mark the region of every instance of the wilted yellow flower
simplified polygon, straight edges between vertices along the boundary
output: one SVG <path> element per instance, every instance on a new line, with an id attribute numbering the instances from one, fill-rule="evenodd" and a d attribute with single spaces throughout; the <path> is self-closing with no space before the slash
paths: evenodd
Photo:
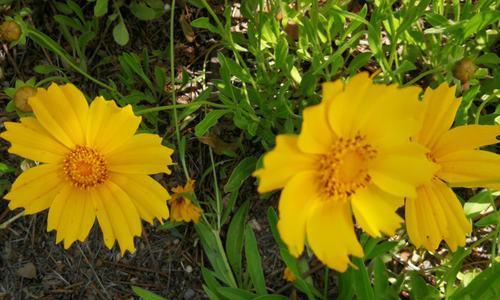
<path id="1" fill-rule="evenodd" d="M 0 26 L 0 39 L 1 39 L 8 42 L 12 42 L 18 40 L 21 34 L 21 30 L 20 26 L 14 21 L 12 20 L 8 20 L 3 22 Z"/>
<path id="2" fill-rule="evenodd" d="M 283 272 L 283 279 L 284 279 L 289 282 L 294 282 L 298 279 L 297 278 L 293 273 L 289 267 L 286 267 Z"/>
<path id="3" fill-rule="evenodd" d="M 363 257 L 363 250 L 356 237 L 352 217 L 353 213 L 359 226 L 370 235 L 393 234 L 403 220 L 394 211 L 404 204 L 404 197 L 416 195 L 416 187 L 430 180 L 437 167 L 425 158 L 426 148 L 410 141 L 410 137 L 416 134 L 420 125 L 414 114 L 422 108 L 418 98 L 421 89 L 415 87 L 399 88 L 394 85 L 375 85 L 365 72 L 355 76 L 344 86 L 342 80 L 323 84 L 323 99 L 321 104 L 307 108 L 303 111 L 303 123 L 300 135 L 277 135 L 276 147 L 264 156 L 262 168 L 253 174 L 260 178 L 258 191 L 262 193 L 283 188 L 280 199 L 278 229 L 283 240 L 287 245 L 292 255 L 298 256 L 302 253 L 306 236 L 307 241 L 315 255 L 328 266 L 339 271 L 345 271 L 350 262 L 349 255 Z"/>
<path id="4" fill-rule="evenodd" d="M 426 89 L 423 101 L 424 107 L 421 118 L 423 125 L 416 140 L 429 149 L 427 156 L 429 160 L 438 164 L 440 168 L 436 173 L 432 182 L 421 186 L 417 190 L 417 196 L 407 198 L 406 203 L 405 217 L 410 240 L 418 247 L 422 246 L 431 251 L 436 250 L 442 240 L 445 240 L 452 250 L 456 250 L 457 246 L 464 246 L 466 235 L 472 231 L 471 224 L 466 218 L 458 198 L 448 185 L 464 187 L 486 187 L 500 190 L 500 155 L 477 149 L 483 146 L 498 143 L 497 137 L 500 133 L 500 125 L 471 125 L 461 126 L 449 129 L 452 125 L 457 111 L 460 105 L 460 99 L 455 99 L 455 89 L 442 84 L 436 90 Z"/>
<path id="5" fill-rule="evenodd" d="M 36 94 L 37 90 L 34 88 L 30 86 L 23 86 L 19 88 L 15 91 L 14 97 L 14 101 L 16 108 L 23 112 L 31 112 L 32 110 L 31 106 L 28 103 L 28 99 Z"/>
<path id="6" fill-rule="evenodd" d="M 172 221 L 181 222 L 188 222 L 192 221 L 197 224 L 203 210 L 190 201 L 191 200 L 184 196 L 184 194 L 194 192 L 194 187 L 195 181 L 190 179 L 187 182 L 184 187 L 178 186 L 172 188 L 172 198 L 170 199 L 171 205 L 170 204 L 171 217 L 170 215 Z"/>
<path id="7" fill-rule="evenodd" d="M 75 240 L 85 241 L 96 217 L 102 230 L 106 247 L 111 248 L 117 239 L 122 254 L 127 250 L 131 252 L 135 250 L 133 238 L 141 234 L 141 218 L 149 222 L 156 218 L 161 220 L 168 218 L 169 212 L 166 204 L 169 194 L 162 186 L 148 175 L 161 172 L 170 173 L 168 166 L 172 163 L 171 158 L 172 150 L 162 145 L 160 136 L 150 134 L 140 134 L 134 135 L 141 121 L 140 117 L 135 116 L 130 105 L 120 109 L 114 101 L 107 101 L 102 97 L 97 97 L 89 106 L 82 92 L 71 84 L 61 85 L 53 84 L 47 89 L 38 89 L 36 95 L 28 100 L 36 117 L 21 118 L 21 123 L 5 122 L 6 130 L 0 136 L 12 143 L 9 152 L 43 163 L 22 173 L 13 184 L 11 190 L 4 198 L 10 200 L 10 209 L 23 208 L 27 214 L 32 214 L 48 209 L 48 230 L 57 230 L 56 242 L 64 241 L 64 247 L 68 248 Z"/>

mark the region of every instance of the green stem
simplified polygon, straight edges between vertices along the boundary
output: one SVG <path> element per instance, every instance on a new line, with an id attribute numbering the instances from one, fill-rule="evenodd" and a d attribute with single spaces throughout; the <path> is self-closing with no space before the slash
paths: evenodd
<path id="1" fill-rule="evenodd" d="M 27 35 L 30 36 L 33 41 L 37 42 L 40 46 L 45 47 L 57 55 L 72 68 L 86 78 L 102 87 L 107 89 L 115 93 L 121 97 L 123 97 L 116 89 L 97 79 L 93 77 L 86 72 L 73 62 L 62 49 L 53 45 L 55 42 L 48 37 L 35 30 L 29 28 L 27 31 Z"/>
<path id="2" fill-rule="evenodd" d="M 221 203 L 222 201 L 218 185 L 217 176 L 213 154 L 213 150 L 209 147 L 209 153 L 212 166 L 212 171 L 214 179 L 214 185 L 216 200 L 216 207 L 217 213 L 216 211 L 217 219 L 217 232 L 220 232 L 221 226 L 222 207 Z"/>
<path id="3" fill-rule="evenodd" d="M 21 211 L 21 212 L 4 222 L 5 223 L 0 224 L 0 230 L 3 229 L 7 228 L 7 226 L 19 218 L 25 215 L 25 211 Z"/>
<path id="4" fill-rule="evenodd" d="M 478 108 L 476 112 L 475 119 L 475 124 L 479 124 L 479 117 L 480 119 L 481 112 L 484 108 L 489 102 L 490 101 L 496 97 L 498 97 L 500 94 L 492 94 L 481 103 Z"/>
<path id="5" fill-rule="evenodd" d="M 402 87 L 406 87 L 411 86 L 413 85 L 424 77 L 431 74 L 439 72 L 442 69 L 436 68 L 434 68 L 426 71 L 420 74 L 416 77 L 410 81 L 402 85 L 404 86 Z"/>
<path id="6" fill-rule="evenodd" d="M 189 174 L 184 157 L 184 153 L 181 153 L 180 148 L 181 142 L 180 131 L 178 122 L 177 107 L 176 97 L 175 82 L 175 70 L 174 61 L 175 57 L 174 50 L 174 31 L 175 9 L 175 0 L 173 0 L 171 5 L 170 28 L 170 33 L 169 31 L 170 37 L 169 45 L 170 51 L 170 73 L 172 89 L 171 88 L 172 100 L 172 104 L 174 123 L 177 142 L 178 147 L 179 151 L 179 155 L 185 176 L 188 181 L 190 178 Z"/>
<path id="7" fill-rule="evenodd" d="M 198 102 L 194 102 L 187 104 L 177 104 L 162 106 L 153 107 L 139 110 L 134 112 L 137 115 L 143 115 L 149 113 L 163 111 L 168 110 L 172 110 L 178 108 L 186 108 L 199 105 L 206 105 L 218 108 L 222 108 L 224 109 L 228 108 L 225 105 L 211 102 L 207 101 L 196 101 Z"/>

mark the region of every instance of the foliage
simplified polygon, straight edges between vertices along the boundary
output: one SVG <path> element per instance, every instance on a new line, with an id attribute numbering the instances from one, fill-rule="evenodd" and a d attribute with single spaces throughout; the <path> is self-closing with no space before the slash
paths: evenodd
<path id="1" fill-rule="evenodd" d="M 289 267 L 296 277 L 292 287 L 310 299 L 329 299 L 334 295 L 340 299 L 398 299 L 405 292 L 413 299 L 496 299 L 500 294 L 498 255 L 498 191 L 460 191 L 467 216 L 473 221 L 476 230 L 487 229 L 479 238 L 454 252 L 424 253 L 408 244 L 403 230 L 390 240 L 360 236 L 366 255 L 343 274 L 314 267 L 315 259 L 307 255 L 299 259 L 293 257 L 279 237 L 273 194 L 257 198 L 251 175 L 261 164 L 260 153 L 273 147 L 277 133 L 296 133 L 300 131 L 301 113 L 304 108 L 319 102 L 321 83 L 367 70 L 376 74 L 375 80 L 382 83 L 397 83 L 402 86 L 418 85 L 434 87 L 444 82 L 456 85 L 463 100 L 454 124 L 500 124 L 500 75 L 498 51 L 498 4 L 492 0 L 470 1 L 407 0 L 395 1 L 337 1 L 292 0 L 270 1 L 242 0 L 239 7 L 226 2 L 221 8 L 203 0 L 166 3 L 158 0 L 128 1 L 90 0 L 83 4 L 68 0 L 54 2 L 54 32 L 44 32 L 30 19 L 31 10 L 21 7 L 10 15 L 22 28 L 23 36 L 10 47 L 36 47 L 53 58 L 33 67 L 34 77 L 28 81 L 12 80 L 12 86 L 4 91 L 10 98 L 20 86 L 44 86 L 51 81 L 83 80 L 107 98 L 116 99 L 120 105 L 132 104 L 136 114 L 144 116 L 141 131 L 161 134 L 166 144 L 177 145 L 178 171 L 187 177 L 195 175 L 200 185 L 197 195 L 190 195 L 206 212 L 194 227 L 209 263 L 201 267 L 204 291 L 210 299 L 289 299 L 288 289 L 271 290 L 257 234 L 248 221 L 257 203 L 263 202 L 268 206 L 267 221 L 283 265 Z M 178 64 L 175 45 L 185 42 L 176 40 L 175 29 L 183 34 L 208 35 L 217 41 L 202 54 L 197 75 Z M 130 44 L 132 31 L 149 23 L 170 28 L 166 47 L 134 49 Z M 399 260 L 402 250 L 436 263 L 429 269 L 403 261 L 400 272 L 395 272 L 389 262 Z M 482 272 L 475 272 L 466 262 L 478 246 L 489 250 L 489 257 Z M 203 143 L 205 169 L 195 172 L 188 162 L 195 140 Z M 177 103 L 176 98 L 192 86 L 198 87 L 197 96 L 185 103 Z M 197 10 L 198 18 L 187 23 L 179 4 Z M 238 7 L 246 30 L 236 30 L 233 14 Z M 101 51 L 101 44 L 113 41 L 120 45 L 118 52 Z M 135 286 L 133 292 L 145 299 L 163 299 Z M 217 62 L 216 76 L 210 75 L 206 71 L 211 59 Z M 473 64 L 472 72 L 463 78 L 463 60 Z M 12 172 L 14 167 L 5 162 L 0 164 L 0 174 Z M 229 131 L 231 141 L 223 140 L 221 130 Z M 6 108 L 9 112 L 17 111 L 11 101 Z M 0 5 L 14 5 L 4 0 Z M 0 191 L 5 190 L 2 178 Z"/>

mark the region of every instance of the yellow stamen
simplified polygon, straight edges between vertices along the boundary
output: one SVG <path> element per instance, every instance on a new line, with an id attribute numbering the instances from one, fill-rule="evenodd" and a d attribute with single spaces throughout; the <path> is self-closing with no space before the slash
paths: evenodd
<path id="1" fill-rule="evenodd" d="M 366 167 L 367 162 L 375 158 L 377 151 L 371 145 L 366 142 L 365 137 L 357 135 L 352 138 L 340 138 L 333 144 L 329 153 L 321 156 L 319 162 L 318 175 L 318 181 L 321 189 L 329 198 L 340 199 L 346 199 L 354 193 L 358 189 L 367 186 L 371 179 Z"/>
<path id="2" fill-rule="evenodd" d="M 108 177 L 108 171 L 106 162 L 103 156 L 96 150 L 88 147 L 79 145 L 74 149 L 65 157 L 63 165 L 63 171 L 66 178 L 74 185 L 80 188 L 88 188 L 103 183 Z"/>

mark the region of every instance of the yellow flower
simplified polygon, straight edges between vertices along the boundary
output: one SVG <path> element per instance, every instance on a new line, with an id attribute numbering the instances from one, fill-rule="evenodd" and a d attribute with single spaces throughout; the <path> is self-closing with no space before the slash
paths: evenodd
<path id="1" fill-rule="evenodd" d="M 172 189 L 172 194 L 170 210 L 171 210 L 171 220 L 178 222 L 188 222 L 193 221 L 194 223 L 198 223 L 202 212 L 202 209 L 197 206 L 193 203 L 187 198 L 182 195 L 190 192 L 191 194 L 194 190 L 194 180 L 188 180 L 185 186 L 177 186 Z"/>
<path id="2" fill-rule="evenodd" d="M 415 115 L 421 107 L 418 97 L 421 89 L 413 87 L 400 89 L 394 85 L 375 85 L 365 72 L 354 76 L 345 86 L 340 80 L 323 84 L 323 99 L 321 104 L 307 108 L 303 111 L 303 123 L 300 135 L 277 135 L 276 147 L 264 156 L 262 169 L 256 171 L 254 175 L 260 177 L 258 192 L 263 193 L 283 188 L 280 199 L 278 229 L 283 240 L 287 245 L 292 255 L 299 256 L 303 251 L 305 238 L 316 256 L 328 266 L 339 271 L 345 271 L 350 262 L 349 255 L 363 257 L 363 251 L 356 237 L 352 217 L 353 213 L 359 226 L 370 235 L 393 234 L 403 220 L 394 211 L 404 204 L 404 197 L 416 195 L 416 187 L 430 180 L 436 166 L 426 160 L 424 147 L 410 141 L 410 137 L 416 134 L 419 129 L 419 123 Z"/>
<path id="3" fill-rule="evenodd" d="M 148 175 L 161 172 L 170 173 L 168 167 L 172 162 L 170 157 L 172 150 L 162 145 L 160 136 L 150 134 L 140 134 L 134 135 L 141 121 L 140 117 L 135 116 L 130 105 L 120 108 L 113 102 L 98 96 L 89 106 L 81 91 L 71 84 L 61 85 L 53 84 L 47 89 L 38 89 L 36 95 L 28 99 L 35 117 L 21 118 L 21 123 L 5 122 L 6 130 L 0 136 L 12 143 L 9 152 L 43 163 L 22 173 L 13 184 L 11 190 L 4 198 L 10 200 L 9 207 L 13 209 L 22 207 L 28 215 L 49 209 L 47 230 L 57 230 L 56 243 L 63 241 L 66 249 L 76 240 L 84 241 L 88 235 L 96 217 L 102 230 L 106 247 L 112 248 L 116 239 L 123 255 L 126 250 L 133 252 L 135 248 L 133 238 L 141 234 L 141 218 L 151 223 L 156 217 L 160 220 L 168 218 L 169 212 L 166 204 L 169 194 L 162 186 Z"/>
<path id="4" fill-rule="evenodd" d="M 289 267 L 286 267 L 284 270 L 283 275 L 283 279 L 284 279 L 289 282 L 295 282 L 297 279 L 295 275 L 293 273 Z"/>
<path id="5" fill-rule="evenodd" d="M 445 240 L 452 250 L 456 250 L 457 246 L 465 246 L 465 236 L 472 231 L 471 224 L 465 216 L 459 200 L 448 185 L 466 187 L 486 187 L 500 190 L 500 155 L 477 149 L 483 146 L 498 143 L 497 137 L 500 133 L 500 125 L 473 125 L 459 126 L 451 129 L 457 110 L 460 105 L 460 99 L 455 99 L 455 89 L 442 84 L 436 90 L 426 89 L 423 101 L 424 107 L 421 117 L 423 125 L 416 139 L 420 143 L 429 149 L 427 156 L 429 160 L 438 164 L 440 168 L 436 173 L 432 182 L 421 186 L 417 189 L 417 196 L 408 198 L 406 202 L 405 218 L 410 239 L 418 247 L 422 246 L 431 251 L 436 250 L 442 240 Z"/>

